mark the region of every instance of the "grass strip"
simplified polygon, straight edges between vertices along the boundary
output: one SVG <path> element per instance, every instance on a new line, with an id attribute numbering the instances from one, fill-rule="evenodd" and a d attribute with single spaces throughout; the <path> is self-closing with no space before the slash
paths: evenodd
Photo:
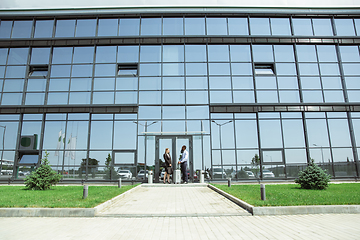
<path id="1" fill-rule="evenodd" d="M 260 185 L 232 185 L 229 189 L 228 185 L 212 184 L 222 190 L 254 206 L 289 206 L 312 205 L 355 205 L 360 204 L 360 183 L 343 183 L 341 184 L 330 184 L 328 189 L 324 190 L 313 190 L 301 189 L 297 184 L 288 184 L 266 185 L 266 200 L 262 202 L 260 194 Z"/>
<path id="2" fill-rule="evenodd" d="M 44 191 L 26 190 L 24 186 L 0 186 L 0 207 L 3 208 L 76 208 L 92 208 L 138 185 L 127 185 L 120 188 L 116 186 L 89 186 L 88 192 L 88 196 L 86 199 L 82 199 L 83 193 L 83 186 L 55 186 L 48 190 Z"/>

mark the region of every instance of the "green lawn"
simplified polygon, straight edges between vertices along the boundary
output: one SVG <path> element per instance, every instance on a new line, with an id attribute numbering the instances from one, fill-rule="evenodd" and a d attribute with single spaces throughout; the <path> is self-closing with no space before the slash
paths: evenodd
<path id="1" fill-rule="evenodd" d="M 260 185 L 232 185 L 230 188 L 226 185 L 213 184 L 218 188 L 254 206 L 286 206 L 309 205 L 343 205 L 360 204 L 360 183 L 345 183 L 341 184 L 330 184 L 328 189 L 324 190 L 310 190 L 300 189 L 299 185 L 291 184 L 266 185 L 266 200 L 262 202 L 260 194 Z"/>
<path id="2" fill-rule="evenodd" d="M 54 208 L 91 208 L 96 206 L 136 186 L 137 185 L 129 185 L 123 186 L 119 189 L 117 186 L 89 186 L 88 192 L 88 196 L 86 199 L 82 199 L 83 193 L 83 186 L 54 186 L 51 190 L 41 191 L 26 190 L 24 186 L 0 186 L 0 208 L 18 207 L 22 208 L 24 207 L 33 208 L 37 207 Z"/>

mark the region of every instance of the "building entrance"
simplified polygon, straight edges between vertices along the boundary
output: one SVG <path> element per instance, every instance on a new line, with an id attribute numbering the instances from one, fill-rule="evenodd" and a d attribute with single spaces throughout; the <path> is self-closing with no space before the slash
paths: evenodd
<path id="1" fill-rule="evenodd" d="M 161 163 L 164 162 L 163 155 L 165 152 L 165 148 L 169 148 L 172 160 L 172 167 L 174 171 L 178 168 L 181 169 L 178 163 L 181 153 L 181 146 L 185 145 L 189 154 L 188 167 L 189 177 L 189 181 L 194 182 L 194 174 L 193 151 L 193 145 L 192 136 L 155 136 L 155 166 L 154 181 L 159 182 L 161 177 L 161 173 L 160 169 L 162 169 Z"/>

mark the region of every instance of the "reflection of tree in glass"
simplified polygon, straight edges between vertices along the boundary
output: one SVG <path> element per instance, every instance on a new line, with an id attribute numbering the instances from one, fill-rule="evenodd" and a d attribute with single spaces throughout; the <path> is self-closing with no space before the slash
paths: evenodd
<path id="1" fill-rule="evenodd" d="M 88 168 L 89 168 L 93 178 L 95 177 L 95 172 L 97 169 L 97 168 L 99 161 L 95 160 L 97 159 L 89 158 L 88 161 Z M 82 158 L 81 166 L 79 170 L 79 177 L 82 178 L 82 174 L 85 174 L 86 172 L 86 158 L 84 158 L 83 160 Z"/>
<path id="2" fill-rule="evenodd" d="M 255 177 L 258 181 L 260 184 L 260 174 L 258 174 L 260 170 L 260 158 L 256 153 L 255 155 L 252 159 L 251 162 L 252 170 L 255 176 Z"/>
<path id="3" fill-rule="evenodd" d="M 118 176 L 114 168 L 114 166 L 112 166 L 111 161 L 112 163 L 112 159 L 110 154 L 109 152 L 108 156 L 105 161 L 106 168 L 105 169 L 105 174 L 103 178 L 106 179 L 118 179 Z"/>

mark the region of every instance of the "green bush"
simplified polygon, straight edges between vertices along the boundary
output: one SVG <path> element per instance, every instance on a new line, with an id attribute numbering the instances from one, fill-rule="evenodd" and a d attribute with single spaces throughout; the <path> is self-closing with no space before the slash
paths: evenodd
<path id="1" fill-rule="evenodd" d="M 311 189 L 322 190 L 327 188 L 329 184 L 330 179 L 330 175 L 328 174 L 315 163 L 313 159 L 311 159 L 311 163 L 309 164 L 305 170 L 299 172 L 298 176 L 300 177 L 294 181 L 299 184 L 300 184 L 301 188 L 306 189 Z"/>
<path id="2" fill-rule="evenodd" d="M 54 171 L 49 164 L 48 156 L 49 154 L 46 150 L 45 153 L 45 157 L 43 158 L 40 166 L 28 176 L 25 179 L 25 184 L 27 189 L 38 190 L 45 190 L 50 189 L 51 186 L 56 184 L 57 183 L 61 180 L 62 176 Z"/>

